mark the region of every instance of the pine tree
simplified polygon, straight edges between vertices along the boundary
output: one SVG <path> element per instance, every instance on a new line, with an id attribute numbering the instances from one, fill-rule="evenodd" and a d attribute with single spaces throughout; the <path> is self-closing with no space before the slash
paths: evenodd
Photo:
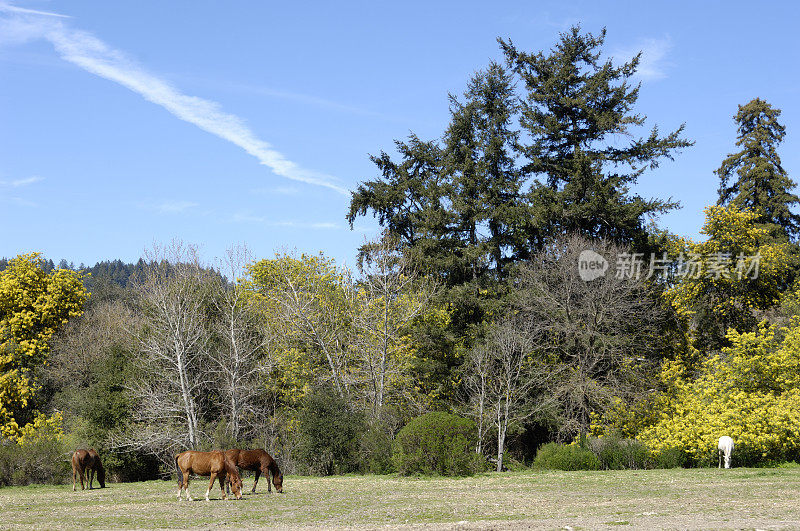
<path id="1" fill-rule="evenodd" d="M 462 101 L 451 95 L 451 121 L 441 141 L 424 142 L 412 134 L 407 142 L 395 142 L 402 160 L 395 163 L 385 151 L 371 158 L 381 172 L 383 178 L 362 183 L 353 194 L 347 219 L 352 226 L 356 217 L 372 210 L 381 225 L 399 239 L 401 247 L 411 254 L 424 273 L 436 275 L 445 285 L 454 286 L 476 281 L 496 280 L 503 277 L 505 264 L 524 251 L 524 232 L 517 227 L 527 221 L 527 209 L 520 194 L 520 177 L 514 161 L 512 148 L 517 133 L 512 130 L 516 101 L 512 79 L 502 66 L 493 64 L 488 68 L 473 75 Z"/>
<path id="2" fill-rule="evenodd" d="M 501 65 L 492 62 L 487 69 L 475 74 L 464 93 L 464 102 L 451 95 L 451 122 L 444 136 L 444 173 L 449 184 L 449 200 L 456 219 L 455 230 L 462 245 L 461 253 L 465 262 L 464 269 L 473 280 L 488 273 L 496 280 L 505 277 L 505 265 L 525 250 L 525 241 L 520 228 L 527 218 L 527 209 L 520 194 L 521 178 L 513 157 L 512 148 L 519 134 L 511 128 L 516 108 L 516 99 L 512 77 Z"/>
<path id="3" fill-rule="evenodd" d="M 357 216 L 363 216 L 371 209 L 381 226 L 398 239 L 402 248 L 412 253 L 417 264 L 426 264 L 437 257 L 446 254 L 451 246 L 447 228 L 451 217 L 444 204 L 445 196 L 443 179 L 441 173 L 441 148 L 436 141 L 425 142 L 412 133 L 407 142 L 394 141 L 401 158 L 400 162 L 393 161 L 390 155 L 383 151 L 378 155 L 369 157 L 381 172 L 381 178 L 363 183 L 353 192 L 347 218 L 352 227 Z M 426 273 L 437 273 L 436 268 L 422 266 Z M 361 248 L 362 257 L 366 249 Z"/>
<path id="4" fill-rule="evenodd" d="M 412 134 L 407 142 L 395 142 L 401 158 L 397 163 L 385 152 L 371 158 L 381 172 L 381 178 L 362 183 L 353 194 L 347 218 L 352 226 L 356 218 L 371 211 L 389 234 L 397 239 L 399 249 L 408 254 L 419 272 L 434 277 L 447 288 L 445 299 L 453 306 L 451 325 L 459 336 L 475 334 L 468 331 L 481 323 L 496 304 L 508 264 L 515 261 L 526 252 L 526 232 L 521 228 L 529 223 L 529 210 L 520 191 L 520 177 L 514 158 L 516 98 L 512 78 L 501 65 L 491 64 L 488 68 L 475 74 L 461 98 L 450 95 L 451 121 L 441 140 L 426 142 Z"/>
<path id="5" fill-rule="evenodd" d="M 537 179 L 529 192 L 536 226 L 531 236 L 541 245 L 554 236 L 567 232 L 576 232 L 591 238 L 605 238 L 642 248 L 647 240 L 645 225 L 647 216 L 665 212 L 677 207 L 678 203 L 630 195 L 630 188 L 646 170 L 656 168 L 663 157 L 672 160 L 675 152 L 693 143 L 681 137 L 684 125 L 662 138 L 655 126 L 648 137 L 631 139 L 627 145 L 618 146 L 620 138 L 633 137 L 633 129 L 644 125 L 646 117 L 632 112 L 639 95 L 639 85 L 631 85 L 629 81 L 636 71 L 641 54 L 616 68 L 610 60 L 600 61 L 601 51 L 605 38 L 605 29 L 596 37 L 589 33 L 583 35 L 577 26 L 560 35 L 560 42 L 549 52 L 528 53 L 519 51 L 511 41 L 499 40 L 509 66 L 523 81 L 526 94 L 521 103 L 520 125 L 527 136 L 516 148 L 527 160 L 522 172 Z"/>
<path id="6" fill-rule="evenodd" d="M 757 214 L 756 223 L 769 231 L 770 239 L 797 242 L 800 235 L 800 216 L 792 212 L 792 207 L 800 203 L 800 198 L 789 191 L 796 185 L 782 166 L 776 147 L 784 140 L 785 128 L 778 121 L 781 111 L 763 100 L 757 98 L 744 105 L 740 105 L 734 119 L 737 124 L 738 134 L 736 145 L 741 150 L 728 156 L 716 172 L 720 179 L 718 204 L 754 210 Z"/>

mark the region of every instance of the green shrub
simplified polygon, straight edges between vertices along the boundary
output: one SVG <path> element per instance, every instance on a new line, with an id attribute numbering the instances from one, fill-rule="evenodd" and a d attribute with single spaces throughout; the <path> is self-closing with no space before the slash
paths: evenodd
<path id="1" fill-rule="evenodd" d="M 668 448 L 652 454 L 652 460 L 653 468 L 661 469 L 678 468 L 685 466 L 687 459 L 686 454 L 681 450 L 677 448 Z"/>
<path id="2" fill-rule="evenodd" d="M 592 451 L 577 445 L 566 445 L 555 443 L 549 443 L 540 447 L 534 460 L 534 467 L 542 469 L 564 470 L 568 471 L 581 470 L 599 470 L 603 468 L 602 463 Z"/>
<path id="3" fill-rule="evenodd" d="M 395 468 L 401 475 L 420 474 L 438 474 L 447 476 L 468 475 L 474 474 L 482 465 L 483 457 L 475 453 L 474 448 L 477 432 L 476 425 L 474 421 L 443 412 L 432 412 L 413 419 L 399 432 L 392 446 L 392 457 Z"/>
<path id="4" fill-rule="evenodd" d="M 362 415 L 350 410 L 345 400 L 327 391 L 318 391 L 309 394 L 303 401 L 303 406 L 298 415 L 298 432 L 299 437 L 298 454 L 300 461 L 306 465 L 307 471 L 314 474 L 329 475 L 346 473 L 358 471 L 360 467 L 360 443 L 362 435 L 366 432 L 366 425 Z"/>
<path id="5" fill-rule="evenodd" d="M 506 453 L 503 458 L 503 467 L 508 471 L 512 472 L 516 472 L 528 470 L 528 468 L 525 463 L 514 458 L 510 454 Z M 496 470 L 496 466 L 490 470 Z"/>
<path id="6" fill-rule="evenodd" d="M 392 441 L 386 430 L 381 427 L 376 425 L 369 428 L 362 437 L 360 442 L 361 446 L 361 457 L 360 468 L 362 472 L 376 474 L 388 474 L 394 471 L 392 460 Z"/>
<path id="7" fill-rule="evenodd" d="M 71 475 L 70 454 L 62 441 L 55 439 L 42 437 L 27 443 L 23 446 L 9 441 L 0 441 L 0 486 L 57 483 L 64 483 Z"/>
<path id="8" fill-rule="evenodd" d="M 614 436 L 608 436 L 600 438 L 593 438 L 588 441 L 588 445 L 599 459 L 603 468 L 612 470 L 633 469 L 643 469 L 650 468 L 651 464 L 650 452 L 644 444 L 634 439 L 624 439 Z"/>

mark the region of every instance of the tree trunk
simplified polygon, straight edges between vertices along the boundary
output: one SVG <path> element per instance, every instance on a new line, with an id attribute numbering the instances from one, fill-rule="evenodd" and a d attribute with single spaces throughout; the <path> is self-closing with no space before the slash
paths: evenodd
<path id="1" fill-rule="evenodd" d="M 478 437 L 476 445 L 476 454 L 482 454 L 482 446 L 484 434 L 483 432 L 484 414 L 486 390 L 485 377 L 482 373 L 481 376 L 481 380 L 479 397 L 478 418 Z"/>
<path id="2" fill-rule="evenodd" d="M 502 472 L 502 464 L 504 453 L 504 447 L 507 425 L 507 417 L 504 419 L 503 413 L 502 402 L 498 399 L 496 412 L 498 433 L 497 444 L 497 471 Z"/>
<path id="3" fill-rule="evenodd" d="M 196 449 L 198 441 L 197 434 L 197 421 L 194 401 L 189 388 L 187 369 L 185 363 L 184 354 L 179 350 L 177 356 L 177 363 L 182 396 L 185 411 L 187 419 L 187 426 L 190 445 L 192 449 Z M 179 345 L 177 348 L 180 349 Z"/>

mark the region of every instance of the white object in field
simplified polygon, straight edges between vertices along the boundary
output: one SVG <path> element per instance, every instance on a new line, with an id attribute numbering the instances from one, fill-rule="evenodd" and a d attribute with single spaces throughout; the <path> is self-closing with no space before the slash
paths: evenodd
<path id="1" fill-rule="evenodd" d="M 721 436 L 718 443 L 719 463 L 718 468 L 722 468 L 723 459 L 724 461 L 724 468 L 730 468 L 733 450 L 734 448 L 734 442 L 732 438 L 728 436 Z"/>

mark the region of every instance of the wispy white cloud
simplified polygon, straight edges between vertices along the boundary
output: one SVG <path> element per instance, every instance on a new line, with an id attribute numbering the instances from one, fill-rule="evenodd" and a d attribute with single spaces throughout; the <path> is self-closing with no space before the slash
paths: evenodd
<path id="1" fill-rule="evenodd" d="M 41 11 L 18 7 L 13 5 L 6 2 L 0 2 L 0 12 L 14 13 L 19 14 L 35 15 L 52 17 L 63 18 L 73 18 L 68 15 L 59 14 L 50 12 Z"/>
<path id="2" fill-rule="evenodd" d="M 254 189 L 251 191 L 255 194 L 267 196 L 273 195 L 290 196 L 298 195 L 300 192 L 299 188 L 288 186 L 279 186 L 275 187 L 263 187 Z"/>
<path id="3" fill-rule="evenodd" d="M 549 12 L 545 12 L 541 19 L 544 24 L 550 27 L 558 29 L 560 31 L 565 31 L 573 26 L 580 25 L 582 21 L 579 17 L 575 16 L 557 17 L 552 16 Z"/>
<path id="4" fill-rule="evenodd" d="M 261 95 L 296 102 L 321 108 L 345 113 L 370 117 L 374 117 L 387 118 L 381 113 L 360 107 L 339 102 L 313 95 L 270 88 L 241 83 L 231 83 L 227 82 L 218 84 L 230 90 Z"/>
<path id="5" fill-rule="evenodd" d="M 32 201 L 19 197 L 10 197 L 9 199 L 11 202 L 20 206 L 29 207 L 38 207 L 38 204 Z"/>
<path id="6" fill-rule="evenodd" d="M 0 38 L 0 42 L 23 42 L 36 38 L 43 38 L 50 41 L 61 58 L 91 73 L 119 84 L 137 93 L 145 99 L 162 107 L 175 116 L 236 145 L 244 150 L 281 177 L 308 184 L 325 187 L 343 195 L 349 195 L 348 190 L 337 183 L 333 177 L 303 168 L 277 151 L 267 142 L 258 138 L 240 117 L 223 111 L 217 102 L 184 94 L 166 81 L 147 71 L 120 51 L 112 48 L 88 32 L 72 29 L 61 20 L 47 14 L 43 15 L 3 3 L 4 12 L 13 14 L 11 18 L 0 21 L 0 34 L 7 34 Z"/>
<path id="7" fill-rule="evenodd" d="M 261 216 L 256 216 L 249 213 L 244 212 L 240 212 L 233 215 L 232 220 L 239 223 L 264 223 L 266 220 L 266 218 Z"/>
<path id="8" fill-rule="evenodd" d="M 267 224 L 271 226 L 278 227 L 308 229 L 340 229 L 341 225 L 331 222 L 307 222 L 285 221 L 279 221 L 277 222 L 268 222 Z"/>
<path id="9" fill-rule="evenodd" d="M 24 198 L 17 196 L 4 196 L 0 194 L 0 204 L 11 204 L 19 206 L 28 207 L 38 207 L 38 204 L 34 202 Z"/>
<path id="10" fill-rule="evenodd" d="M 665 78 L 667 77 L 667 71 L 671 65 L 666 58 L 672 46 L 671 40 L 668 36 L 661 39 L 650 38 L 642 40 L 635 46 L 615 49 L 611 55 L 614 59 L 616 63 L 621 63 L 629 60 L 638 53 L 642 53 L 635 77 L 643 81 L 653 81 Z"/>
<path id="11" fill-rule="evenodd" d="M 159 213 L 168 214 L 178 214 L 183 213 L 190 209 L 197 207 L 198 203 L 182 200 L 159 200 L 139 203 L 140 208 L 147 210 L 155 211 Z"/>
<path id="12" fill-rule="evenodd" d="M 280 228 L 291 228 L 317 230 L 322 229 L 338 229 L 343 228 L 339 224 L 331 222 L 311 222 L 287 220 L 268 220 L 266 217 L 253 215 L 247 212 L 240 212 L 235 214 L 232 218 L 233 222 L 260 224 L 271 227 Z"/>
<path id="13" fill-rule="evenodd" d="M 17 196 L 11 196 L 12 190 L 20 189 L 43 180 L 43 178 L 38 176 L 32 176 L 32 177 L 10 180 L 0 180 L 0 203 L 11 204 L 26 207 L 37 207 L 38 204 L 23 197 Z"/>
<path id="14" fill-rule="evenodd" d="M 43 180 L 43 178 L 38 176 L 34 176 L 26 178 L 9 181 L 4 181 L 0 180 L 0 186 L 16 188 L 27 186 Z"/>

